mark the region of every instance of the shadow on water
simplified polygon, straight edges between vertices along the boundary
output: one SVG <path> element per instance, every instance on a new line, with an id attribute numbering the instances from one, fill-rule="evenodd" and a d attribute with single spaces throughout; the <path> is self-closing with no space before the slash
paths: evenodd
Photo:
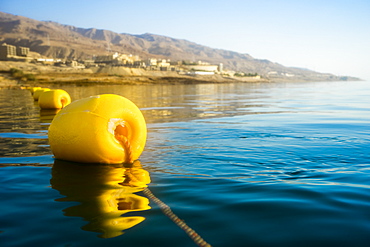
<path id="1" fill-rule="evenodd" d="M 145 217 L 139 216 L 125 216 L 127 213 L 151 209 L 148 199 L 135 193 L 143 191 L 150 182 L 150 177 L 149 172 L 143 169 L 139 161 L 135 161 L 132 165 L 110 165 L 88 164 L 81 164 L 58 160 L 55 160 L 52 170 L 51 187 L 66 197 L 56 199 L 56 201 L 63 202 L 67 201 L 72 202 L 78 202 L 79 204 L 63 210 L 65 216 L 80 217 L 89 223 L 82 227 L 83 230 L 100 233 L 99 237 L 104 238 L 110 238 L 122 235 L 124 230 L 131 228 L 145 220 Z"/>

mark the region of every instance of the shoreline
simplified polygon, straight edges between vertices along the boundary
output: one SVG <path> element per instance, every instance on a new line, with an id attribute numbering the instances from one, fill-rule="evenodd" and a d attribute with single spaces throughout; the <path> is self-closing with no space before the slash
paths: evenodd
<path id="1" fill-rule="evenodd" d="M 148 71 L 143 69 L 112 66 L 100 67 L 96 67 L 85 69 L 69 67 L 61 67 L 50 65 L 46 65 L 23 62 L 4 61 L 0 61 L 0 87 L 14 87 L 59 84 L 94 85 L 132 85 L 155 84 L 165 84 L 170 85 L 212 83 L 275 83 L 284 82 L 288 83 L 299 82 L 338 81 L 338 79 L 328 80 L 322 80 L 322 78 L 300 78 L 296 77 L 286 78 L 265 78 L 243 77 L 227 77 L 219 74 L 209 75 L 190 75 L 182 74 L 172 71 Z M 16 77 L 10 73 L 11 69 L 19 70 L 21 74 Z"/>
<path id="2" fill-rule="evenodd" d="M 12 76 L 8 73 L 0 72 L 0 87 L 19 86 L 26 86 L 47 85 L 54 84 L 52 85 L 62 84 L 91 85 L 132 85 L 155 84 L 165 84 L 169 85 L 186 84 L 222 83 L 240 83 L 263 82 L 270 82 L 267 80 L 244 80 L 244 81 L 226 78 L 208 77 L 202 76 L 166 76 L 122 76 L 118 75 L 96 74 L 72 73 L 67 75 L 63 74 L 34 74 L 35 80 L 28 80 L 12 78 Z"/>
<path id="3" fill-rule="evenodd" d="M 184 75 L 171 71 L 147 71 L 143 69 L 120 67 L 98 67 L 85 69 L 81 69 L 69 67 L 59 67 L 51 65 L 44 65 L 22 62 L 0 61 L 0 87 L 17 86 L 27 86 L 47 84 L 77 84 L 88 85 L 111 84 L 119 85 L 159 84 L 186 84 L 209 83 L 221 83 L 244 82 L 270 82 L 266 79 L 247 78 L 249 77 L 239 78 L 225 77 L 218 74 L 210 75 Z M 20 70 L 23 76 L 16 78 L 10 74 L 10 69 L 15 69 Z"/>

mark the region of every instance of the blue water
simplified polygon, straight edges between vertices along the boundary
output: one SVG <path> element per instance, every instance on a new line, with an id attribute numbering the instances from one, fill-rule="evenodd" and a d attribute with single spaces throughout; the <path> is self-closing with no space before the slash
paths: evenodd
<path id="1" fill-rule="evenodd" d="M 47 132 L 53 113 L 41 112 L 28 91 L 0 89 L 0 244 L 4 246 L 196 246 L 192 239 L 160 210 L 158 205 L 148 199 L 142 190 L 125 182 L 127 172 L 150 175 L 149 190 L 212 246 L 369 246 L 370 240 L 370 82 L 318 82 L 313 83 L 254 83 L 232 84 L 105 86 L 92 86 L 54 85 L 69 92 L 73 100 L 101 93 L 116 93 L 129 98 L 140 107 L 148 123 L 148 141 L 137 171 L 123 166 L 85 165 L 54 160 L 47 141 Z M 118 224 L 116 230 L 106 224 L 109 218 Z M 114 204 L 111 209 L 106 206 L 107 197 Z"/>

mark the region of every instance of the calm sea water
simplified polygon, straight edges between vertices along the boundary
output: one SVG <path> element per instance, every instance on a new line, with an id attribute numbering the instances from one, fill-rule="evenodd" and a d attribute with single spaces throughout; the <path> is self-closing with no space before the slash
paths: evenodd
<path id="1" fill-rule="evenodd" d="M 140 188 L 127 182 L 128 173 L 150 177 L 149 188 L 155 196 L 169 206 L 176 215 L 212 246 L 370 246 L 370 82 L 320 82 L 315 83 L 278 83 L 113 86 L 55 86 L 69 92 L 73 100 L 102 93 L 115 93 L 129 98 L 140 107 L 148 123 L 148 141 L 137 167 L 98 165 L 84 165 L 54 160 L 47 141 L 47 129 L 55 113 L 40 111 L 27 90 L 0 89 L 0 246 L 196 246 L 192 239 L 160 210 L 159 206 L 147 197 Z"/>

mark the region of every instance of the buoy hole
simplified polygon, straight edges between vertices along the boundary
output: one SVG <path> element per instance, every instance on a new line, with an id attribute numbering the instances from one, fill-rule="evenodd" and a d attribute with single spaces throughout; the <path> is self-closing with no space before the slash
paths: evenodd
<path id="1" fill-rule="evenodd" d="M 64 109 L 64 107 L 66 104 L 67 103 L 67 99 L 65 98 L 61 98 L 62 109 L 63 107 Z"/>
<path id="2" fill-rule="evenodd" d="M 115 137 L 118 141 L 123 142 L 121 141 L 126 141 L 128 136 L 128 128 L 125 126 L 121 125 L 117 125 L 114 131 L 115 135 Z"/>

